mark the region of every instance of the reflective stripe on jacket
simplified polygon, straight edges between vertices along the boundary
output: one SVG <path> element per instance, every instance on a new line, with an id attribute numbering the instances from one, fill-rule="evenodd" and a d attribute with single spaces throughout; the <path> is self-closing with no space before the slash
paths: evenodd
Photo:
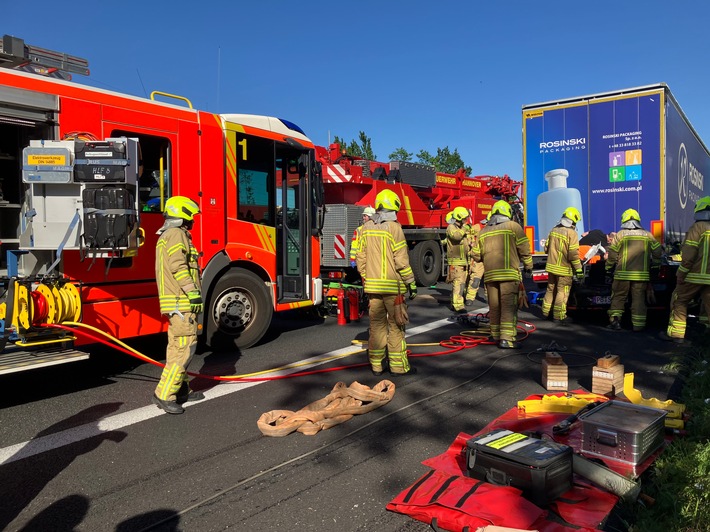
<path id="1" fill-rule="evenodd" d="M 469 246 L 469 256 L 468 254 L 469 259 L 473 259 L 472 258 L 473 247 L 478 240 L 478 235 L 482 227 L 480 224 L 476 223 L 471 226 L 469 230 L 468 236 Z"/>
<path id="2" fill-rule="evenodd" d="M 558 225 L 551 230 L 545 244 L 545 251 L 548 256 L 547 258 L 546 271 L 561 276 L 571 276 L 577 271 L 582 269 L 579 253 L 579 240 L 577 232 L 574 228 L 566 227 L 562 225 Z"/>
<path id="3" fill-rule="evenodd" d="M 489 224 L 482 228 L 478 236 L 478 242 L 474 245 L 472 254 L 474 261 L 482 261 L 484 265 L 484 274 L 485 282 L 502 281 L 521 281 L 520 265 L 522 261 L 526 269 L 532 269 L 532 260 L 529 241 L 522 228 L 517 222 L 509 221 L 497 224 Z"/>
<path id="4" fill-rule="evenodd" d="M 414 283 L 414 276 L 409 261 L 407 242 L 400 224 L 395 221 L 385 221 L 380 223 L 369 222 L 363 226 L 356 258 L 358 271 L 363 279 L 365 292 L 375 294 L 394 294 L 406 292 L 406 284 Z"/>
<path id="5" fill-rule="evenodd" d="M 356 228 L 353 234 L 349 255 L 349 260 L 352 261 L 356 259 L 357 252 L 359 248 L 362 234 L 363 227 L 369 223 L 373 223 L 371 219 Z"/>
<path id="6" fill-rule="evenodd" d="M 166 314 L 177 312 L 190 312 L 190 305 L 187 293 L 196 289 L 201 291 L 201 285 L 198 261 L 198 253 L 192 242 L 189 232 L 182 227 L 167 228 L 160 236 L 156 246 L 156 280 L 158 289 L 161 313 Z"/>
<path id="7" fill-rule="evenodd" d="M 469 249 L 468 230 L 465 226 L 460 227 L 453 222 L 447 228 L 446 234 L 447 242 L 447 261 L 449 265 L 460 266 L 466 266 L 468 262 Z"/>
<path id="8" fill-rule="evenodd" d="M 684 278 L 687 283 L 710 285 L 710 221 L 697 221 L 689 229 L 682 247 L 681 254 L 681 264 L 678 270 L 678 277 Z"/>
<path id="9" fill-rule="evenodd" d="M 650 281 L 650 271 L 651 261 L 658 262 L 662 255 L 662 248 L 651 233 L 643 229 L 621 229 L 614 237 L 608 251 L 608 257 L 606 265 L 608 271 L 615 265 L 614 280 L 641 281 Z"/>

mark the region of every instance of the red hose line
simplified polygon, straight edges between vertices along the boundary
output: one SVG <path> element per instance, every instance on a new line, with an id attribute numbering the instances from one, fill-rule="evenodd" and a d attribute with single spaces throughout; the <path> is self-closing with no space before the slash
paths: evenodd
<path id="1" fill-rule="evenodd" d="M 296 372 L 284 375 L 265 377 L 214 376 L 187 371 L 186 373 L 193 377 L 202 378 L 216 381 L 257 382 L 286 379 L 332 372 L 361 367 L 369 367 L 369 362 L 313 370 Z M 441 341 L 440 345 L 450 349 L 431 353 L 424 353 L 414 354 L 407 350 L 408 357 L 419 358 L 448 355 L 480 345 L 493 345 L 495 342 L 488 342 L 484 337 L 470 337 L 458 335 L 453 335 L 450 339 Z M 165 364 L 161 363 L 146 356 L 139 354 L 91 333 L 59 324 L 44 324 L 44 326 L 58 328 L 69 331 L 75 334 L 80 334 L 94 341 L 105 345 L 145 362 L 164 368 Z M 536 328 L 533 324 L 523 321 L 519 321 L 528 327 L 516 325 L 516 328 L 524 334 L 522 340 L 526 339 Z"/>

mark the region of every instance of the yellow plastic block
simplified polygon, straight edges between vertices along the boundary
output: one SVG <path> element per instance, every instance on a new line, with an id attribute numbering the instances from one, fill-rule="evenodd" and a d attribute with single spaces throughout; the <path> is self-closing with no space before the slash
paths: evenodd
<path id="1" fill-rule="evenodd" d="M 624 394 L 627 399 L 634 404 L 660 409 L 664 410 L 668 412 L 667 416 L 671 418 L 681 419 L 686 408 L 685 404 L 676 403 L 671 400 L 662 401 L 655 398 L 647 399 L 643 398 L 640 391 L 634 388 L 634 373 L 626 373 L 624 376 Z"/>
<path id="2" fill-rule="evenodd" d="M 543 413 L 567 413 L 574 414 L 589 404 L 596 401 L 608 399 L 606 397 L 595 394 L 580 394 L 572 396 L 565 396 L 545 395 L 539 400 L 524 400 L 518 401 L 518 409 L 528 414 Z"/>

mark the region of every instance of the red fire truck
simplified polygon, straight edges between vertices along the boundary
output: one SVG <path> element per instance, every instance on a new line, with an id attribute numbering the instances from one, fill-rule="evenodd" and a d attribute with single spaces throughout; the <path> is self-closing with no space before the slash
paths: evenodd
<path id="1" fill-rule="evenodd" d="M 322 179 L 312 142 L 296 124 L 272 117 L 235 114 L 214 114 L 194 109 L 188 99 L 154 91 L 149 100 L 68 82 L 70 73 L 88 73 L 88 63 L 83 59 L 25 44 L 21 39 L 5 35 L 0 47 L 0 374 L 87 357 L 75 348 L 71 332 L 50 326 L 81 321 L 122 339 L 164 331 L 168 327 L 160 315 L 154 273 L 154 250 L 166 198 L 179 194 L 195 199 L 202 210 L 191 233 L 200 255 L 206 304 L 202 326 L 208 345 L 245 348 L 259 341 L 268 329 L 273 313 L 321 303 L 323 291 L 320 275 L 320 232 L 324 215 Z"/>
<path id="2" fill-rule="evenodd" d="M 446 215 L 457 206 L 465 206 L 471 213 L 471 222 L 476 223 L 487 217 L 493 204 L 500 199 L 505 199 L 513 205 L 518 221 L 522 224 L 522 207 L 518 195 L 521 184 L 507 176 L 467 176 L 462 168 L 456 175 L 438 172 L 432 167 L 414 163 L 395 161 L 384 163 L 344 154 L 338 144 L 332 144 L 327 148 L 316 146 L 316 158 L 322 165 L 326 207 L 325 222 L 322 241 L 323 253 L 321 258 L 324 275 L 340 270 L 347 277 L 349 264 L 349 250 L 354 230 L 361 224 L 361 215 L 366 205 L 374 206 L 376 194 L 384 189 L 391 189 L 399 195 L 403 205 L 398 217 L 408 242 L 411 263 L 418 285 L 429 286 L 435 283 L 445 271 L 445 252 L 443 244 L 447 226 Z"/>

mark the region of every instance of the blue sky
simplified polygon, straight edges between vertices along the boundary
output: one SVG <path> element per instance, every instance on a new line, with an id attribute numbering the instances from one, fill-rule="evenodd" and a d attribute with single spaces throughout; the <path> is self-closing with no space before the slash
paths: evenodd
<path id="1" fill-rule="evenodd" d="M 15 35 L 34 45 L 88 58 L 92 75 L 74 77 L 74 81 L 141 96 L 157 90 L 185 96 L 198 108 L 213 112 L 262 114 L 286 118 L 300 125 L 317 145 L 326 145 L 335 134 L 350 141 L 362 130 L 370 137 L 378 159 L 384 161 L 399 146 L 415 153 L 422 148 L 434 154 L 439 146 L 457 149 L 474 174 L 508 174 L 519 180 L 522 175 L 522 105 L 663 82 L 667 83 L 700 136 L 710 145 L 709 63 L 710 3 L 703 1 L 662 2 L 653 0 L 575 2 L 565 1 L 407 1 L 234 1 L 193 3 L 146 1 L 73 3 L 33 0 L 31 12 L 23 2 L 3 0 L 1 33 Z"/>

